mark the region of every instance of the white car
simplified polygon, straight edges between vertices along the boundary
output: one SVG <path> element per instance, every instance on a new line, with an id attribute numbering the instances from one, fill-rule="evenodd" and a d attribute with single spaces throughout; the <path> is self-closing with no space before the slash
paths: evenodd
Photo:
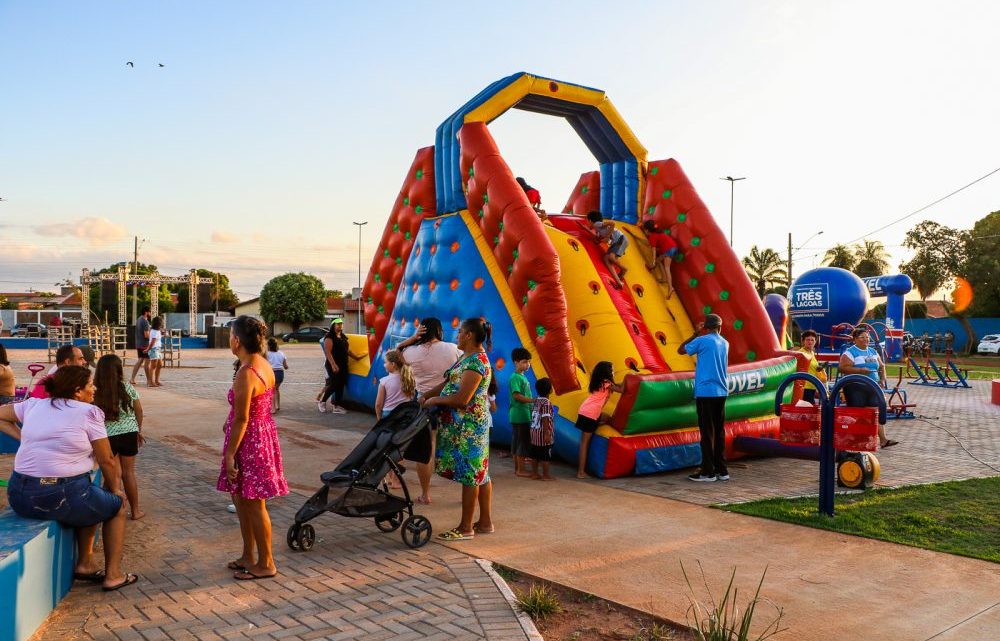
<path id="1" fill-rule="evenodd" d="M 977 351 L 982 354 L 1000 354 L 1000 335 L 994 334 L 987 335 L 982 338 L 978 346 Z"/>

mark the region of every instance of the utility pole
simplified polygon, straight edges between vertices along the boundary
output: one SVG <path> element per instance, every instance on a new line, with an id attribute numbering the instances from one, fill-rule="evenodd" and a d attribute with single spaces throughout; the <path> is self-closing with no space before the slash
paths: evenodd
<path id="1" fill-rule="evenodd" d="M 788 233 L 787 258 L 787 286 L 790 290 L 792 279 L 792 236 L 791 232 Z"/>
<path id="2" fill-rule="evenodd" d="M 357 302 L 358 307 L 357 324 L 357 333 L 361 333 L 362 316 L 361 297 L 360 291 L 362 286 L 361 277 L 361 248 L 362 236 L 361 238 L 362 227 L 367 224 L 367 220 L 360 222 L 353 222 L 354 225 L 358 226 L 359 237 L 358 244 L 358 285 L 357 285 L 359 292 Z"/>
<path id="3" fill-rule="evenodd" d="M 137 311 L 137 283 L 133 280 L 133 294 L 132 317 L 132 323 L 134 326 L 138 319 Z M 138 275 L 138 237 L 134 236 L 134 264 L 133 271 L 134 275 Z"/>
<path id="4" fill-rule="evenodd" d="M 730 246 L 733 247 L 733 233 L 734 211 L 734 186 L 736 181 L 745 180 L 745 177 L 740 177 L 736 178 L 728 176 L 720 179 L 729 181 L 731 185 L 730 231 L 729 238 Z"/>

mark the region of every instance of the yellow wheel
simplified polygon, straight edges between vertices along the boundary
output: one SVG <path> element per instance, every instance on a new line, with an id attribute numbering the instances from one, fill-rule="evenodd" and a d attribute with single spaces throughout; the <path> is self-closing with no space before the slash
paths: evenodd
<path id="1" fill-rule="evenodd" d="M 842 462 L 838 467 L 838 474 L 840 482 L 843 486 L 850 488 L 858 488 L 863 486 L 864 482 L 864 471 L 858 461 L 853 459 L 849 459 Z"/>
<path id="2" fill-rule="evenodd" d="M 870 483 L 873 485 L 879 479 L 880 473 L 880 464 L 876 456 L 871 453 L 867 453 L 866 458 L 867 459 L 866 464 L 871 466 L 871 478 Z"/>

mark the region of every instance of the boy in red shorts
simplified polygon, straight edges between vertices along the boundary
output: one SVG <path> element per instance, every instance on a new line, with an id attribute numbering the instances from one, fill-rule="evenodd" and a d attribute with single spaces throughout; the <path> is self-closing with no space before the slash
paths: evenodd
<path id="1" fill-rule="evenodd" d="M 673 290 L 670 268 L 672 259 L 678 250 L 677 242 L 669 235 L 657 229 L 655 224 L 652 220 L 648 220 L 643 223 L 643 230 L 647 233 L 647 238 L 653 251 L 653 262 L 646 267 L 651 270 L 657 269 L 658 273 L 654 273 L 658 282 L 665 283 L 668 288 L 668 299 L 672 296 Z"/>

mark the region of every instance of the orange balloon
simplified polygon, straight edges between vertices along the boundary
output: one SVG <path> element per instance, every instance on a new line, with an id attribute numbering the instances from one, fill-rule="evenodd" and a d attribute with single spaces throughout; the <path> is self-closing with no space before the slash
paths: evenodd
<path id="1" fill-rule="evenodd" d="M 972 285 L 964 278 L 960 277 L 955 277 L 955 287 L 952 293 L 952 297 L 954 305 L 954 311 L 958 312 L 962 312 L 969 308 L 973 300 L 974 294 Z"/>

